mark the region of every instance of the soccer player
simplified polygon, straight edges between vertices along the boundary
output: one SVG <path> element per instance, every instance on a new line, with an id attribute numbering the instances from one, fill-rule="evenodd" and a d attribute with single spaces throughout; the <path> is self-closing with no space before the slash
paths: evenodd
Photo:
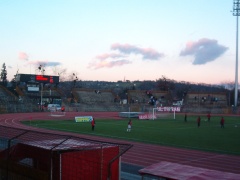
<path id="1" fill-rule="evenodd" d="M 94 131 L 95 125 L 95 119 L 93 118 L 91 122 L 92 130 L 93 131 Z"/>
<path id="2" fill-rule="evenodd" d="M 197 126 L 200 127 L 200 124 L 201 120 L 200 116 L 198 116 L 197 121 Z"/>
<path id="3" fill-rule="evenodd" d="M 210 113 L 207 114 L 208 122 L 210 122 L 211 115 L 210 114 Z"/>
<path id="4" fill-rule="evenodd" d="M 222 117 L 220 121 L 221 127 L 222 128 L 224 128 L 224 118 Z"/>
<path id="5" fill-rule="evenodd" d="M 132 122 L 133 121 L 129 120 L 127 128 L 127 132 L 131 132 Z"/>

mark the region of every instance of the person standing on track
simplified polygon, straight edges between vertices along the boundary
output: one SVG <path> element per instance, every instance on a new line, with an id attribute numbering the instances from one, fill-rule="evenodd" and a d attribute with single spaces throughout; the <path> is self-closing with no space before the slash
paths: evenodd
<path id="1" fill-rule="evenodd" d="M 91 122 L 92 131 L 94 131 L 95 125 L 95 119 L 93 118 Z"/>
<path id="2" fill-rule="evenodd" d="M 220 121 L 221 127 L 222 128 L 224 128 L 224 118 L 222 117 Z"/>
<path id="3" fill-rule="evenodd" d="M 186 123 L 187 121 L 187 113 L 185 113 L 184 120 Z"/>
<path id="4" fill-rule="evenodd" d="M 211 115 L 210 114 L 210 113 L 207 114 L 208 122 L 210 122 Z"/>
<path id="5" fill-rule="evenodd" d="M 200 124 L 201 120 L 200 116 L 198 116 L 197 121 L 197 126 L 200 127 Z"/>
<path id="6" fill-rule="evenodd" d="M 132 125 L 132 121 L 130 120 L 129 120 L 127 128 L 127 132 L 131 132 Z"/>

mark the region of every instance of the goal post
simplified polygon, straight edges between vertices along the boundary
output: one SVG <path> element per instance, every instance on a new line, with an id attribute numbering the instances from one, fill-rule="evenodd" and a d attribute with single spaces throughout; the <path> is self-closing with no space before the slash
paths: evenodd
<path id="1" fill-rule="evenodd" d="M 180 112 L 180 107 L 155 107 L 157 108 L 153 108 L 152 111 L 152 120 L 159 118 L 163 118 L 176 119 L 176 112 Z"/>

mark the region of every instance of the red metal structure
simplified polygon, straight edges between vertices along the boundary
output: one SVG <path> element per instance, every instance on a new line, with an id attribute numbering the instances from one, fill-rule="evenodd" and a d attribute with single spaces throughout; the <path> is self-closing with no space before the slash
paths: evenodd
<path id="1" fill-rule="evenodd" d="M 128 150 L 132 146 L 129 144 L 117 144 L 104 142 L 57 134 L 41 133 L 35 131 L 31 131 L 0 126 L 0 176 L 9 179 L 23 179 L 26 177 L 35 179 L 48 180 L 67 180 L 70 178 L 73 180 L 85 179 L 83 180 L 118 180 L 120 175 L 119 169 L 120 169 L 119 157 Z"/>

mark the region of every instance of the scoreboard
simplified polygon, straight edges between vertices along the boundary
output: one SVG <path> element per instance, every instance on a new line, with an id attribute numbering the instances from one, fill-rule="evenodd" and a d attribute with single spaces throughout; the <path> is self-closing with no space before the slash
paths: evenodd
<path id="1" fill-rule="evenodd" d="M 19 82 L 33 83 L 35 82 L 42 83 L 46 83 L 46 84 L 48 83 L 55 84 L 59 83 L 59 76 L 53 76 L 43 75 L 27 74 L 17 74 L 16 81 Z"/>

